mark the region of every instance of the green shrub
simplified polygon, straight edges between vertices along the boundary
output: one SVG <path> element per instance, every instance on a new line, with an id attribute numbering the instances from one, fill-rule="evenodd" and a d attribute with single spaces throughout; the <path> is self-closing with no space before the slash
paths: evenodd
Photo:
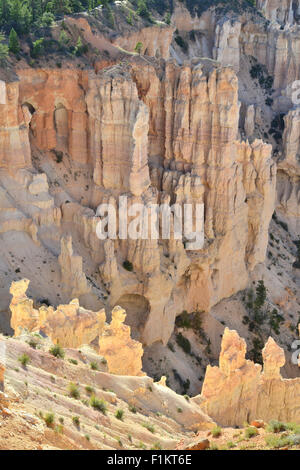
<path id="1" fill-rule="evenodd" d="M 21 355 L 18 359 L 18 360 L 25 368 L 30 362 L 30 357 L 25 353 Z"/>
<path id="2" fill-rule="evenodd" d="M 126 260 L 123 263 L 124 270 L 125 268 L 127 271 L 132 272 L 133 270 L 133 265 L 130 261 Z"/>
<path id="3" fill-rule="evenodd" d="M 88 51 L 88 46 L 83 44 L 82 41 L 81 37 L 79 35 L 74 51 L 75 55 L 80 56 Z"/>
<path id="4" fill-rule="evenodd" d="M 181 328 L 185 328 L 187 329 L 192 328 L 191 315 L 189 315 L 187 311 L 185 311 L 180 314 L 182 315 L 177 316 L 175 323 L 177 327 Z"/>
<path id="5" fill-rule="evenodd" d="M 20 46 L 18 36 L 14 28 L 12 28 L 9 35 L 9 51 L 15 54 L 18 54 L 20 50 Z"/>
<path id="6" fill-rule="evenodd" d="M 95 393 L 95 391 L 93 387 L 87 385 L 85 388 L 85 389 L 88 395 L 89 393 L 90 395 Z"/>
<path id="7" fill-rule="evenodd" d="M 120 420 L 122 421 L 124 416 L 124 411 L 122 409 L 118 409 L 115 414 L 115 417 Z"/>
<path id="8" fill-rule="evenodd" d="M 176 335 L 176 341 L 178 345 L 179 346 L 183 349 L 186 354 L 191 354 L 191 345 L 188 339 L 184 337 L 181 333 L 180 333 Z"/>
<path id="9" fill-rule="evenodd" d="M 212 428 L 211 433 L 214 438 L 216 438 L 220 436 L 221 436 L 222 432 L 222 431 L 221 427 L 217 426 L 216 426 Z"/>
<path id="10" fill-rule="evenodd" d="M 0 64 L 3 66 L 5 64 L 8 57 L 9 51 L 9 47 L 4 43 L 5 37 L 1 32 L 0 34 Z"/>
<path id="11" fill-rule="evenodd" d="M 57 358 L 64 359 L 65 355 L 65 352 L 62 347 L 58 344 L 57 344 L 50 348 L 49 353 L 50 353 Z"/>
<path id="12" fill-rule="evenodd" d="M 41 39 L 38 39 L 34 42 L 32 47 L 31 56 L 34 58 L 36 58 L 40 56 L 45 53 L 45 42 L 44 38 L 39 38 Z"/>
<path id="13" fill-rule="evenodd" d="M 284 423 L 277 420 L 271 420 L 268 425 L 267 430 L 270 432 L 277 433 L 282 432 L 287 430 L 287 425 Z"/>
<path id="14" fill-rule="evenodd" d="M 146 428 L 149 431 L 154 434 L 155 433 L 155 429 L 153 425 L 147 423 L 143 423 L 142 426 Z"/>
<path id="15" fill-rule="evenodd" d="M 131 405 L 129 405 L 129 411 L 135 414 L 137 413 L 137 410 L 135 406 Z"/>
<path id="16" fill-rule="evenodd" d="M 228 449 L 231 449 L 237 446 L 236 445 L 233 441 L 228 441 L 227 444 Z"/>
<path id="17" fill-rule="evenodd" d="M 291 446 L 291 447 L 296 445 L 299 446 L 300 442 L 300 434 L 295 434 L 291 435 L 281 435 L 279 436 L 269 435 L 265 437 L 265 440 L 268 447 L 277 449 L 280 448 L 284 447 Z"/>
<path id="18" fill-rule="evenodd" d="M 28 341 L 29 346 L 33 348 L 34 349 L 36 349 L 38 345 L 38 342 L 32 338 Z"/>
<path id="19" fill-rule="evenodd" d="M 181 48 L 184 52 L 187 52 L 188 48 L 188 45 L 184 39 L 179 35 L 175 36 L 175 41 Z"/>
<path id="20" fill-rule="evenodd" d="M 51 26 L 54 22 L 55 19 L 54 15 L 50 12 L 44 12 L 40 20 L 41 26 Z"/>
<path id="21" fill-rule="evenodd" d="M 252 426 L 250 426 L 245 429 L 245 438 L 250 439 L 248 438 L 252 438 L 258 435 L 259 433 L 256 427 Z"/>
<path id="22" fill-rule="evenodd" d="M 93 361 L 90 363 L 90 368 L 93 370 L 97 370 L 97 371 L 99 370 L 99 366 L 97 362 Z"/>
<path id="23" fill-rule="evenodd" d="M 107 406 L 106 402 L 102 399 L 99 399 L 94 395 L 93 394 L 90 400 L 90 405 L 95 409 L 98 411 L 102 412 L 105 416 L 107 410 Z"/>
<path id="24" fill-rule="evenodd" d="M 161 446 L 160 442 L 155 442 L 151 449 L 152 450 L 162 450 L 162 446 Z"/>
<path id="25" fill-rule="evenodd" d="M 74 365 L 78 365 L 78 361 L 72 358 L 69 358 L 68 361 L 69 362 Z"/>
<path id="26" fill-rule="evenodd" d="M 47 413 L 43 418 L 47 426 L 48 427 L 52 427 L 54 425 L 55 417 L 54 413 L 50 412 L 51 413 Z"/>
<path id="27" fill-rule="evenodd" d="M 80 425 L 80 418 L 77 416 L 73 416 L 72 419 L 73 424 L 77 427 L 81 426 Z"/>
<path id="28" fill-rule="evenodd" d="M 78 388 L 77 385 L 71 382 L 68 387 L 68 391 L 70 396 L 75 399 L 79 399 L 80 397 L 80 393 Z"/>

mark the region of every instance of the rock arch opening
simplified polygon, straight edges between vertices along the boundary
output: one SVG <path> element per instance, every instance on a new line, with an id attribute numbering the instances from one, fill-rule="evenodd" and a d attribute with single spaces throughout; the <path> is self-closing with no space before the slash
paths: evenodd
<path id="1" fill-rule="evenodd" d="M 31 125 L 32 121 L 32 118 L 34 114 L 36 111 L 35 107 L 30 103 L 28 102 L 24 102 L 22 105 L 22 110 L 24 118 L 24 121 L 31 131 L 32 129 Z"/>

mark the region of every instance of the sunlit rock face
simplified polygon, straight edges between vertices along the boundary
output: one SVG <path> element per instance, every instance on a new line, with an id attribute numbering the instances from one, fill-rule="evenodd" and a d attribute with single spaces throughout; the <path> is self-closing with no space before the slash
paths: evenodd
<path id="1" fill-rule="evenodd" d="M 285 127 L 283 137 L 283 157 L 278 164 L 277 189 L 278 187 L 277 195 L 278 199 L 277 204 L 281 217 L 285 219 L 288 224 L 290 230 L 296 238 L 300 231 L 300 171 L 299 148 L 300 120 L 300 113 L 298 109 L 296 109 L 289 112 L 285 117 Z"/>
<path id="2" fill-rule="evenodd" d="M 31 118 L 30 111 L 21 107 L 19 96 L 19 83 L 17 81 L 6 83 L 2 82 L 0 100 L 1 98 L 0 107 L 0 168 L 4 168 L 8 169 L 12 172 L 17 169 L 31 166 L 31 153 L 27 125 Z"/>
<path id="3" fill-rule="evenodd" d="M 219 367 L 208 366 L 201 394 L 193 400 L 218 423 L 225 426 L 242 426 L 245 421 L 250 422 L 257 419 L 267 422 L 274 418 L 284 422 L 292 421 L 300 424 L 299 406 L 300 379 L 282 379 L 280 369 L 285 365 L 285 357 L 284 352 L 270 336 L 262 352 L 264 365 L 262 366 L 245 359 L 246 344 L 236 331 L 226 328 L 223 337 L 219 362 Z"/>
<path id="4" fill-rule="evenodd" d="M 282 24 L 288 23 L 293 24 L 299 16 L 299 4 L 298 0 L 295 1 L 291 0 L 258 0 L 256 4 L 257 8 L 260 9 L 263 14 L 268 20 L 281 23 Z"/>
<path id="5" fill-rule="evenodd" d="M 143 351 L 142 344 L 136 341 L 131 339 L 131 332 L 130 327 L 124 324 L 126 317 L 126 311 L 119 307 L 115 307 L 112 312 L 112 320 L 110 324 L 105 327 L 99 339 L 99 354 L 106 359 L 109 373 L 120 375 L 140 376 L 145 375 L 142 371 L 142 361 Z"/>
<path id="6" fill-rule="evenodd" d="M 173 330 L 176 315 L 184 311 L 207 311 L 219 301 L 246 287 L 250 270 L 265 259 L 269 222 L 274 209 L 276 169 L 271 157 L 271 147 L 258 140 L 251 143 L 238 141 L 239 108 L 237 75 L 232 67 L 223 67 L 212 60 L 204 59 L 195 64 L 176 65 L 172 60 L 153 65 L 137 57 L 122 65 L 113 65 L 100 71 L 28 69 L 19 70 L 18 96 L 17 105 L 23 107 L 32 149 L 44 158 L 43 169 L 50 172 L 49 161 L 68 162 L 76 177 L 79 169 L 93 176 L 81 184 L 60 188 L 55 179 L 51 187 L 55 197 L 51 215 L 58 205 L 51 237 L 60 245 L 59 265 L 64 299 L 68 301 L 75 297 L 95 300 L 95 292 L 85 274 L 85 268 L 66 237 L 71 231 L 73 240 L 84 242 L 80 249 L 98 263 L 96 287 L 105 286 L 109 291 L 107 302 L 109 308 L 125 303 L 128 323 L 133 329 L 135 337 L 147 345 L 159 341 L 166 344 Z M 200 204 L 202 208 L 200 224 L 204 232 L 204 245 L 195 250 L 187 249 L 184 240 L 98 240 L 96 233 L 97 218 L 94 211 L 100 202 L 110 203 L 117 208 L 120 196 L 126 194 L 130 203 Z M 29 189 L 33 196 L 49 191 L 47 179 L 35 176 Z M 122 267 L 125 260 L 133 264 L 131 273 Z M 40 225 L 47 215 L 43 213 L 38 216 Z M 65 190 L 71 191 L 73 202 L 65 201 L 70 197 Z M 82 198 L 90 208 L 80 206 Z"/>
<path id="7" fill-rule="evenodd" d="M 31 332 L 42 332 L 48 336 L 55 344 L 59 344 L 63 347 L 76 348 L 85 344 L 89 344 L 98 337 L 104 327 L 105 319 L 105 311 L 93 312 L 80 307 L 78 300 L 76 298 L 67 305 L 59 305 L 56 310 L 52 307 L 41 306 L 38 310 L 33 305 L 33 300 L 29 299 L 26 294 L 29 284 L 29 280 L 21 280 L 12 284 L 10 291 L 13 297 L 10 306 L 12 314 L 11 319 L 11 325 L 16 337 L 26 331 Z"/>

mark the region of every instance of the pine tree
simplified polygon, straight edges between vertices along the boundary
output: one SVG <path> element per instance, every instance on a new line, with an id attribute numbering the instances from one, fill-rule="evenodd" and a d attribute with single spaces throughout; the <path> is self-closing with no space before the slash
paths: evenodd
<path id="1" fill-rule="evenodd" d="M 0 35 L 0 63 L 2 66 L 5 62 L 8 56 L 8 47 L 7 45 L 3 43 L 5 39 L 4 35 L 1 32 Z"/>
<path id="2" fill-rule="evenodd" d="M 42 16 L 43 12 L 44 13 L 41 0 L 31 0 L 32 12 L 32 20 L 33 22 L 37 22 Z"/>
<path id="3" fill-rule="evenodd" d="M 14 28 L 12 28 L 9 35 L 9 51 L 15 54 L 18 54 L 20 50 L 20 48 L 18 36 Z"/>
<path id="4" fill-rule="evenodd" d="M 267 290 L 264 284 L 264 282 L 265 281 L 261 280 L 259 282 L 258 280 L 258 285 L 256 289 L 256 295 L 255 306 L 259 309 L 263 306 L 267 298 Z"/>
<path id="5" fill-rule="evenodd" d="M 54 7 L 54 13 L 60 15 L 69 13 L 72 11 L 71 9 L 69 0 L 55 0 L 53 1 Z"/>

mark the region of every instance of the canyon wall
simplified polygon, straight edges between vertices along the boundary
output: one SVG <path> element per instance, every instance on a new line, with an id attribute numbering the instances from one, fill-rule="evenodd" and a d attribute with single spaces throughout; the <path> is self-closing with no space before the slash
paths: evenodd
<path id="1" fill-rule="evenodd" d="M 258 0 L 256 3 L 257 8 L 260 9 L 263 14 L 268 20 L 281 23 L 282 24 L 289 23 L 293 24 L 299 17 L 299 1 L 289 0 Z"/>
<path id="2" fill-rule="evenodd" d="M 19 87 L 17 82 L 11 81 L 13 82 L 6 82 L 2 90 L 3 98 L 0 108 L 0 167 L 4 167 L 10 170 L 31 166 L 31 152 L 26 124 L 28 119 L 30 119 L 29 113 L 22 109 L 19 98 Z"/>
<path id="3" fill-rule="evenodd" d="M 268 125 L 272 128 L 272 118 L 268 117 L 272 113 L 274 118 L 278 113 L 289 113 L 285 119 L 285 128 L 282 147 L 279 167 L 277 191 L 277 206 L 283 219 L 287 221 L 290 230 L 296 238 L 299 232 L 298 222 L 299 188 L 299 164 L 294 157 L 293 171 L 288 163 L 290 159 L 291 147 L 295 147 L 295 143 L 299 135 L 296 123 L 298 93 L 300 74 L 300 55 L 299 2 L 272 0 L 259 0 L 256 6 L 261 14 L 240 11 L 240 15 L 234 15 L 229 11 L 224 15 L 219 14 L 214 8 L 205 12 L 200 16 L 192 15 L 181 5 L 177 5 L 172 16 L 172 20 L 187 44 L 187 50 L 183 53 L 178 46 L 172 51 L 172 55 L 183 62 L 185 57 L 206 56 L 216 59 L 224 66 L 233 66 L 238 75 L 240 82 L 240 99 L 245 102 L 248 108 L 251 94 L 249 87 L 249 81 L 255 82 L 251 74 L 247 77 L 247 60 L 251 62 L 249 73 L 254 63 L 257 68 L 266 67 L 267 73 L 274 79 L 270 91 L 272 99 L 268 101 L 269 109 L 265 109 L 263 117 L 265 122 L 260 121 L 258 126 Z M 252 132 L 245 131 L 246 135 L 251 137 L 256 123 L 253 119 Z"/>
<path id="4" fill-rule="evenodd" d="M 300 232 L 300 161 L 299 157 L 300 153 L 299 148 L 300 122 L 300 112 L 298 107 L 297 109 L 290 111 L 285 117 L 285 127 L 283 137 L 283 155 L 278 164 L 278 171 L 277 196 L 278 200 L 277 205 L 281 215 L 287 222 L 291 231 L 296 238 Z"/>
<path id="5" fill-rule="evenodd" d="M 207 311 L 219 301 L 246 287 L 249 270 L 264 261 L 268 238 L 268 226 L 274 209 L 276 168 L 271 158 L 271 147 L 258 140 L 251 143 L 238 141 L 239 104 L 238 99 L 238 80 L 233 69 L 206 59 L 181 67 L 170 61 L 153 64 L 140 58 L 134 58 L 126 65 L 115 65 L 98 72 L 67 69 L 22 69 L 18 71 L 19 79 L 15 86 L 19 91 L 19 101 L 15 104 L 31 113 L 26 126 L 34 154 L 48 156 L 42 169 L 49 174 L 51 161 L 52 175 L 67 158 L 73 170 L 86 168 L 93 175 L 93 182 L 83 179 L 82 185 L 75 184 L 59 188 L 55 182 L 51 184 L 55 205 L 61 212 L 60 220 L 53 229 L 58 243 L 68 227 L 74 239 L 83 239 L 85 253 L 98 264 L 97 286 L 109 291 L 107 303 L 109 308 L 119 305 L 127 310 L 129 324 L 145 345 L 158 341 L 167 342 L 173 330 L 175 317 L 183 311 Z M 189 203 L 202 205 L 202 221 L 204 232 L 204 247 L 199 250 L 187 250 L 183 240 L 97 240 L 95 228 L 98 219 L 94 211 L 100 202 L 111 202 L 116 208 L 121 194 L 128 196 L 128 203 Z M 78 295 L 89 296 L 89 282 L 78 272 L 74 278 L 72 268 L 78 262 L 67 260 L 63 242 L 60 263 L 62 283 L 69 279 Z M 88 195 L 85 204 L 91 207 L 87 210 L 80 205 L 61 203 L 71 196 L 81 203 L 84 183 L 88 185 Z M 132 263 L 133 269 L 129 273 L 123 266 L 124 260 Z M 10 164 L 14 168 L 14 158 Z"/>

